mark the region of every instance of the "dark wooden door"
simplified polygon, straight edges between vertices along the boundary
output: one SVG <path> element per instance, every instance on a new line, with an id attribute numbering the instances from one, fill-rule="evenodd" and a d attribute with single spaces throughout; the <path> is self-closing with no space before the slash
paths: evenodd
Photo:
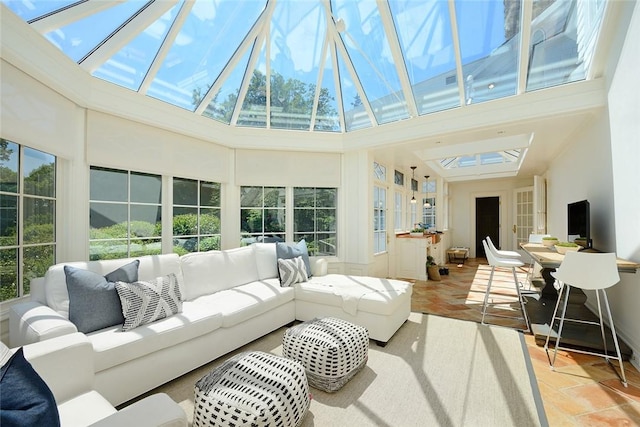
<path id="1" fill-rule="evenodd" d="M 476 229 L 476 257 L 486 257 L 482 242 L 488 235 L 496 246 L 499 246 L 499 228 L 500 224 L 499 211 L 500 202 L 499 197 L 488 197 L 476 198 L 476 215 L 475 219 Z"/>

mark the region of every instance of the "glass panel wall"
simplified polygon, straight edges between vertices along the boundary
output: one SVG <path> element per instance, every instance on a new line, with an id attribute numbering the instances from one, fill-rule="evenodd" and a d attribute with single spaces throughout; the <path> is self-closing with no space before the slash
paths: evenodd
<path id="1" fill-rule="evenodd" d="M 221 234 L 220 183 L 186 179 L 173 177 L 173 236 L 172 243 L 174 252 L 180 255 L 191 252 L 215 250 L 221 249 Z"/>

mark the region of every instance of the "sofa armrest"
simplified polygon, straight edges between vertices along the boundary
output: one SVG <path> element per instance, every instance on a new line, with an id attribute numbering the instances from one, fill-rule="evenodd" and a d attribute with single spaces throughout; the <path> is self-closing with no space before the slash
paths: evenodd
<path id="1" fill-rule="evenodd" d="M 323 276 L 327 275 L 328 269 L 328 263 L 326 259 L 322 258 L 311 258 L 310 261 L 311 271 L 313 276 Z"/>
<path id="2" fill-rule="evenodd" d="M 94 377 L 94 361 L 93 346 L 86 335 L 77 332 L 74 333 L 23 346 L 23 351 L 25 357 L 50 388 L 58 404 L 93 389 Z"/>
<path id="3" fill-rule="evenodd" d="M 183 409 L 165 393 L 157 393 L 138 401 L 107 417 L 91 425 L 91 427 L 147 426 L 178 427 L 183 427 L 187 426 L 187 417 Z"/>
<path id="4" fill-rule="evenodd" d="M 74 324 L 51 308 L 36 301 L 30 301 L 13 305 L 10 309 L 9 318 L 9 340 L 10 346 L 15 347 L 42 341 L 52 338 L 77 332 L 77 328 Z"/>

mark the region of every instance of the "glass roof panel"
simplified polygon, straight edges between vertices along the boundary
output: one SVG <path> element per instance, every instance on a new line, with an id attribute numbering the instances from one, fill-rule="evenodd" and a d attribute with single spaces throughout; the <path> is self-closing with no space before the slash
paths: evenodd
<path id="1" fill-rule="evenodd" d="M 177 36 L 173 45 L 148 90 L 148 95 L 186 109 L 194 111 L 215 80 L 234 54 L 264 8 L 266 3 L 258 1 L 241 2 L 196 0 L 190 13 Z"/>
<path id="2" fill-rule="evenodd" d="M 326 31 L 326 20 L 322 3 L 305 1 L 288 3 L 280 2 L 276 3 L 271 25 L 270 42 L 271 75 L 270 84 L 270 120 L 272 128 L 310 130 L 316 83 L 318 79 L 322 49 Z"/>
<path id="3" fill-rule="evenodd" d="M 91 74 L 94 76 L 133 90 L 138 90 L 171 26 L 175 20 L 184 0 L 175 5 L 160 18 L 143 31 L 134 39 L 109 59 Z"/>
<path id="4" fill-rule="evenodd" d="M 116 31 L 129 19 L 143 8 L 148 1 L 146 0 L 131 0 L 114 6 L 52 31 L 45 34 L 45 37 L 75 62 L 80 63 L 83 58 L 97 47 L 101 45 L 103 41 Z"/>
<path id="5" fill-rule="evenodd" d="M 153 0 L 0 0 L 11 10 L 74 61 L 93 71 L 93 76 L 231 125 L 317 131 L 348 132 L 408 118 L 414 113 L 414 102 L 419 115 L 477 103 L 588 78 L 605 7 L 606 0 L 386 0 L 345 0 L 173 0 L 161 7 Z M 527 62 L 520 58 L 521 29 L 531 31 Z M 522 23 L 523 6 L 532 7 L 532 22 Z M 526 87 L 518 87 L 518 72 L 527 72 Z M 444 161 L 460 168 L 461 158 L 452 156 Z M 521 153 L 499 152 L 502 157 L 521 158 Z M 166 11 L 162 17 L 150 24 L 152 15 Z M 405 64 L 395 64 L 393 59 L 403 56 Z M 218 93 L 211 98 L 212 86 Z M 258 45 L 252 57 L 252 45 Z"/>
<path id="6" fill-rule="evenodd" d="M 26 22 L 31 21 L 58 10 L 78 2 L 78 0 L 49 0 L 45 1 L 23 0 L 2 0 L 5 5 Z"/>
<path id="7" fill-rule="evenodd" d="M 238 126 L 259 127 L 263 128 L 267 127 L 266 104 L 267 95 L 266 88 L 266 43 L 264 43 L 260 52 L 258 61 L 251 75 L 250 81 L 248 83 L 248 88 L 240 112 L 237 122 Z"/>
<path id="8" fill-rule="evenodd" d="M 455 50 L 453 42 L 448 2 L 433 0 L 389 0 L 389 4 L 410 80 L 419 115 L 443 110 L 459 106 L 460 100 L 456 73 Z"/>
<path id="9" fill-rule="evenodd" d="M 343 107 L 345 124 L 346 131 L 350 131 L 365 128 L 372 127 L 371 121 L 365 109 L 357 89 L 351 76 L 344 64 L 343 58 L 337 54 L 337 60 L 338 64 Z"/>
<path id="10" fill-rule="evenodd" d="M 203 113 L 204 116 L 209 117 L 224 123 L 229 124 L 236 106 L 240 89 L 252 50 L 248 49 L 243 58 L 238 63 L 228 78 L 224 82 L 221 87 L 212 99 Z"/>
<path id="11" fill-rule="evenodd" d="M 331 52 L 328 48 L 326 58 L 322 72 L 322 79 L 314 126 L 314 130 L 319 131 L 328 131 L 337 132 L 341 131 L 336 92 L 336 86 L 331 57 Z"/>
<path id="12" fill-rule="evenodd" d="M 521 29 L 521 1 L 503 2 L 487 0 L 459 0 L 455 2 L 456 15 L 465 90 L 465 104 L 477 103 L 512 95 L 516 94 L 518 64 L 519 60 L 519 36 Z"/>
<path id="13" fill-rule="evenodd" d="M 345 30 L 340 35 L 355 69 L 361 84 L 375 115 L 377 122 L 381 124 L 404 119 L 409 117 L 405 98 L 401 88 L 400 82 L 381 19 L 379 10 L 374 0 L 361 0 L 356 2 L 351 0 L 332 0 L 332 9 L 335 18 L 344 20 Z"/>
<path id="14" fill-rule="evenodd" d="M 539 89 L 584 79 L 586 75 L 587 68 L 591 61 L 593 49 L 588 46 L 594 43 L 601 22 L 604 9 L 604 2 L 594 1 L 566 1 L 551 3 L 539 0 L 535 0 L 533 6 L 533 16 L 531 30 L 530 55 L 530 64 L 527 85 L 527 91 Z"/>

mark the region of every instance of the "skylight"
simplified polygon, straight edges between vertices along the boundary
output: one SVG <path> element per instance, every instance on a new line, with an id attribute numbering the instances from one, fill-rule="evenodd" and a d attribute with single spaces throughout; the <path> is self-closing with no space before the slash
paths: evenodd
<path id="1" fill-rule="evenodd" d="M 100 79 L 231 126 L 330 132 L 351 132 L 452 108 L 456 108 L 586 79 L 604 6 L 600 0 L 509 0 L 505 1 L 453 0 L 307 0 L 161 0 L 98 1 L 90 0 L 2 0 L 9 8 L 87 72 Z M 523 152 L 506 150 L 446 160 L 450 168 L 463 168 L 469 165 L 517 163 Z"/>

